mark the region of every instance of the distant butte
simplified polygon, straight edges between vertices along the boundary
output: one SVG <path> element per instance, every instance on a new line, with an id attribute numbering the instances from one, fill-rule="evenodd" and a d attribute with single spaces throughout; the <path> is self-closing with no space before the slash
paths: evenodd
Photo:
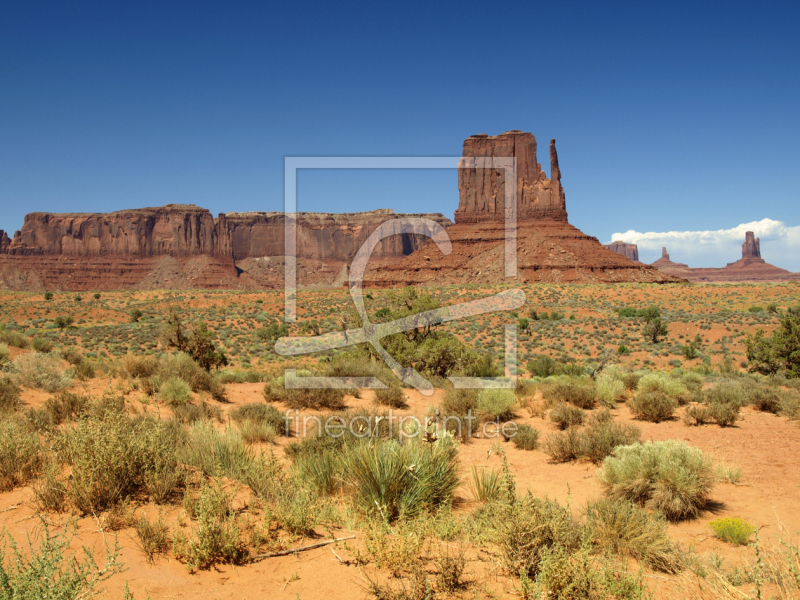
<path id="1" fill-rule="evenodd" d="M 761 258 L 760 239 L 755 237 L 754 232 L 746 232 L 744 242 L 742 246 L 742 258 L 721 268 L 694 268 L 682 263 L 675 263 L 670 260 L 665 247 L 662 251 L 662 257 L 651 264 L 664 273 L 685 279 L 692 282 L 765 282 L 800 281 L 800 273 L 793 273 L 770 264 Z"/>
<path id="2" fill-rule="evenodd" d="M 634 262 L 639 262 L 639 253 L 637 244 L 633 244 L 622 241 L 613 241 L 609 244 L 604 245 L 604 247 L 612 251 L 625 257 Z"/>

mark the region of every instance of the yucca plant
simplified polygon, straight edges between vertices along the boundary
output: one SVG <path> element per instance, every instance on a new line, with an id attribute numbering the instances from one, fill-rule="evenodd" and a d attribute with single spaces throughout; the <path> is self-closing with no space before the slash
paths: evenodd
<path id="1" fill-rule="evenodd" d="M 488 502 L 497 499 L 501 493 L 502 485 L 502 477 L 499 471 L 492 470 L 487 467 L 477 467 L 473 465 L 471 471 L 471 478 L 468 483 L 470 491 L 474 499 L 481 502 Z"/>

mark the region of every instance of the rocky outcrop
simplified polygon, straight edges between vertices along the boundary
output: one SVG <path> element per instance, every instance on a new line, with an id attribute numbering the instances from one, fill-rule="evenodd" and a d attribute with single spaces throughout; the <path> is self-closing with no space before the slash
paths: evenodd
<path id="1" fill-rule="evenodd" d="M 26 216 L 22 230 L 11 240 L 0 232 L 0 289 L 63 290 L 79 291 L 136 288 L 278 288 L 284 285 L 283 270 L 285 214 L 281 213 L 223 213 L 215 220 L 208 210 L 192 205 L 167 205 L 162 207 L 120 211 L 111 213 L 74 213 L 66 214 L 32 213 Z M 361 213 L 332 214 L 318 213 L 297 213 L 297 234 L 298 284 L 305 287 L 341 285 L 349 263 L 368 236 L 385 221 L 407 216 L 424 217 L 445 226 L 453 224 L 441 214 L 396 215 L 390 209 Z M 424 227 L 417 232 L 394 235 L 382 241 L 373 253 L 376 261 L 394 261 L 418 249 L 429 238 L 422 236 Z"/>
<path id="2" fill-rule="evenodd" d="M 754 232 L 747 231 L 746 234 L 745 241 L 742 245 L 742 259 L 746 260 L 749 259 L 761 259 L 760 244 L 760 238 L 754 238 Z"/>
<path id="3" fill-rule="evenodd" d="M 416 285 L 474 284 L 555 282 L 562 283 L 666 282 L 681 281 L 654 268 L 636 263 L 603 247 L 596 238 L 586 235 L 568 223 L 560 170 L 554 139 L 550 144 L 551 178 L 545 176 L 536 160 L 536 141 L 533 134 L 510 131 L 493 137 L 483 134 L 468 138 L 464 143 L 464 157 L 459 164 L 459 207 L 455 215 L 456 224 L 446 230 L 452 245 L 452 252 L 445 257 L 431 241 L 421 249 L 394 263 L 371 269 L 365 277 L 365 284 L 377 287 Z M 510 157 L 517 158 L 517 224 L 510 241 L 516 244 L 516 278 L 505 278 L 505 248 L 506 242 L 504 174 L 503 169 L 479 169 L 474 157 Z"/>
<path id="4" fill-rule="evenodd" d="M 561 175 L 554 139 L 550 144 L 551 178 L 547 177 L 537 160 L 537 142 L 532 133 L 523 133 L 517 129 L 495 136 L 484 134 L 474 135 L 465 140 L 458 172 L 459 206 L 455 213 L 455 223 L 469 223 L 505 220 L 505 170 L 501 168 L 489 168 L 491 160 L 481 162 L 473 159 L 516 158 L 516 182 L 517 218 L 522 220 L 545 219 L 567 222 L 564 191 L 561 185 Z"/>
<path id="5" fill-rule="evenodd" d="M 0 254 L 7 254 L 11 243 L 11 239 L 9 238 L 7 234 L 4 230 L 0 230 Z"/>
<path id="6" fill-rule="evenodd" d="M 621 241 L 613 241 L 609 244 L 604 245 L 604 247 L 634 262 L 639 262 L 638 246 L 636 244 L 632 244 Z"/>
<path id="7" fill-rule="evenodd" d="M 432 220 L 446 227 L 453 223 L 441 214 L 394 214 L 390 208 L 372 211 L 357 213 L 297 213 L 297 257 L 301 258 L 350 261 L 371 233 L 385 221 L 403 217 L 418 217 Z M 231 253 L 235 261 L 270 256 L 284 256 L 286 214 L 278 212 L 222 213 L 217 222 L 221 247 L 225 253 Z M 401 257 L 418 249 L 428 238 L 422 235 L 425 228 L 421 227 L 418 233 L 400 234 L 384 239 L 375 250 L 372 257 Z"/>
<path id="8" fill-rule="evenodd" d="M 692 282 L 737 282 L 800 281 L 800 274 L 787 271 L 770 264 L 761 258 L 760 239 L 755 237 L 753 232 L 746 232 L 745 241 L 742 245 L 742 258 L 721 268 L 694 268 L 682 263 L 675 263 L 670 260 L 665 247 L 662 251 L 662 257 L 651 264 L 663 273 L 686 279 Z"/>
<path id="9" fill-rule="evenodd" d="M 217 233 L 213 217 L 208 210 L 192 205 L 167 205 L 162 207 L 127 210 L 109 213 L 71 213 L 67 214 L 33 213 L 26 215 L 22 229 L 11 242 L 8 253 L 12 255 L 91 256 L 137 256 L 141 257 L 170 256 L 218 255 Z"/>

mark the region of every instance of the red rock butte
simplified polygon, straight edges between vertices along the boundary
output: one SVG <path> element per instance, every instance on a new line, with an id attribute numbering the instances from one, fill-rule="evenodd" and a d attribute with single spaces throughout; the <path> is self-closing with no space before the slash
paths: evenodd
<path id="1" fill-rule="evenodd" d="M 639 253 L 637 244 L 633 244 L 622 241 L 613 241 L 609 244 L 604 245 L 604 247 L 612 251 L 625 257 L 634 262 L 639 262 Z"/>
<path id="2" fill-rule="evenodd" d="M 536 142 L 534 134 L 513 130 L 496 136 L 476 135 L 465 139 L 459 173 L 459 206 L 455 213 L 455 224 L 446 230 L 454 249 L 444 257 L 433 242 L 393 264 L 366 274 L 365 283 L 378 287 L 410 285 L 425 285 L 553 282 L 557 283 L 676 282 L 682 280 L 649 266 L 636 263 L 602 246 L 596 238 L 585 234 L 568 223 L 565 198 L 555 141 L 550 142 L 551 175 L 549 179 L 536 161 Z M 504 265 L 505 229 L 505 169 L 480 168 L 469 158 L 516 158 L 517 225 L 516 230 L 516 278 L 506 278 Z"/>
<path id="3" fill-rule="evenodd" d="M 800 281 L 800 274 L 788 271 L 767 263 L 761 256 L 760 239 L 755 237 L 754 232 L 745 232 L 745 242 L 742 245 L 742 258 L 721 268 L 693 268 L 683 263 L 676 263 L 670 260 L 666 247 L 662 248 L 662 257 L 651 264 L 664 273 L 693 282 L 765 282 Z"/>

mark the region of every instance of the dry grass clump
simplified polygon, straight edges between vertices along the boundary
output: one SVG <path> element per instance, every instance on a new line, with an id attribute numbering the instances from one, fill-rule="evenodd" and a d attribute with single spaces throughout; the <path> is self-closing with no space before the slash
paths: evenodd
<path id="1" fill-rule="evenodd" d="M 569 403 L 579 408 L 586 409 L 591 409 L 595 407 L 598 399 L 596 390 L 594 386 L 590 381 L 567 379 L 557 381 L 551 385 L 547 386 L 543 389 L 544 398 L 552 401 Z"/>
<path id="2" fill-rule="evenodd" d="M 685 384 L 679 379 L 675 378 L 663 373 L 652 373 L 642 376 L 637 385 L 637 390 L 640 394 L 644 393 L 661 392 L 675 399 L 678 399 L 687 395 L 688 390 Z"/>
<path id="3" fill-rule="evenodd" d="M 40 472 L 44 459 L 44 449 L 38 435 L 30 430 L 19 420 L 15 418 L 0 420 L 0 491 L 9 491 L 16 487 L 27 484 Z"/>
<path id="4" fill-rule="evenodd" d="M 7 377 L 0 377 L 0 413 L 5 415 L 15 412 L 21 406 L 20 399 L 20 389 L 13 380 Z"/>
<path id="5" fill-rule="evenodd" d="M 170 548 L 170 531 L 168 526 L 164 522 L 160 513 L 155 521 L 151 521 L 146 516 L 141 516 L 135 520 L 134 525 L 137 538 L 137 545 L 145 557 L 148 563 L 153 564 L 158 554 L 166 554 Z"/>
<path id="6" fill-rule="evenodd" d="M 605 459 L 597 477 L 605 485 L 607 497 L 618 499 L 625 499 L 650 509 L 660 511 L 670 520 L 675 521 L 695 517 L 706 506 L 716 478 L 711 460 L 700 450 L 681 442 L 670 441 L 649 442 L 618 447 L 612 456 Z"/>
<path id="7" fill-rule="evenodd" d="M 91 397 L 72 393 L 64 391 L 59 394 L 48 399 L 45 404 L 45 409 L 49 415 L 53 424 L 58 425 L 64 422 L 77 420 L 82 415 L 86 413 L 89 409 L 92 401 Z"/>
<path id="8" fill-rule="evenodd" d="M 73 380 L 63 369 L 59 360 L 55 357 L 37 352 L 20 355 L 13 362 L 13 372 L 18 384 L 29 388 L 40 389 L 52 393 L 58 392 L 70 386 Z"/>
<path id="9" fill-rule="evenodd" d="M 340 389 L 323 388 L 305 389 L 285 388 L 284 377 L 280 377 L 275 380 L 265 384 L 262 394 L 267 402 L 283 402 L 288 408 L 296 410 L 310 409 L 315 410 L 341 410 L 347 407 L 344 402 L 345 391 Z M 309 376 L 309 372 L 298 371 L 298 376 Z"/>
<path id="10" fill-rule="evenodd" d="M 408 407 L 403 389 L 397 385 L 390 385 L 389 387 L 375 390 L 375 402 L 379 405 L 400 409 Z"/>
<path id="11" fill-rule="evenodd" d="M 539 445 L 538 441 L 539 435 L 539 431 L 531 426 L 523 424 L 518 426 L 516 434 L 510 438 L 516 447 L 527 451 L 537 450 Z"/>
<path id="12" fill-rule="evenodd" d="M 288 422 L 287 418 L 273 406 L 265 404 L 251 403 L 237 407 L 229 415 L 237 424 L 241 434 L 246 443 L 264 442 L 271 443 L 277 435 L 286 435 Z"/>
<path id="13" fill-rule="evenodd" d="M 145 379 L 154 376 L 157 372 L 159 368 L 159 364 L 156 358 L 151 356 L 139 356 L 131 354 L 127 354 L 121 358 L 121 365 L 130 378 Z"/>
<path id="14" fill-rule="evenodd" d="M 170 406 L 174 407 L 184 405 L 190 402 L 192 391 L 189 385 L 182 379 L 178 377 L 170 377 L 160 385 L 159 394 L 160 399 Z"/>
<path id="15" fill-rule="evenodd" d="M 592 415 L 584 429 L 570 428 L 562 432 L 552 434 L 545 439 L 544 451 L 549 454 L 553 462 L 567 462 L 582 458 L 598 463 L 611 454 L 616 447 L 631 444 L 639 440 L 640 432 L 635 426 L 616 423 L 608 410 Z"/>
<path id="16" fill-rule="evenodd" d="M 658 423 L 672 418 L 678 406 L 678 402 L 671 396 L 667 393 L 658 389 L 651 391 L 641 392 L 626 402 L 632 413 L 639 419 L 655 423 Z"/>
<path id="17" fill-rule="evenodd" d="M 626 500 L 602 499 L 588 504 L 584 513 L 589 535 L 596 547 L 604 551 L 611 551 L 616 554 L 627 555 L 656 570 L 668 573 L 679 573 L 684 567 L 684 557 L 677 545 L 672 542 L 669 536 L 667 523 L 659 513 L 652 513 Z"/>
<path id="18" fill-rule="evenodd" d="M 582 424 L 585 417 L 585 412 L 581 409 L 570 405 L 565 402 L 560 402 L 551 409 L 549 416 L 550 420 L 558 426 L 562 430 Z"/>

